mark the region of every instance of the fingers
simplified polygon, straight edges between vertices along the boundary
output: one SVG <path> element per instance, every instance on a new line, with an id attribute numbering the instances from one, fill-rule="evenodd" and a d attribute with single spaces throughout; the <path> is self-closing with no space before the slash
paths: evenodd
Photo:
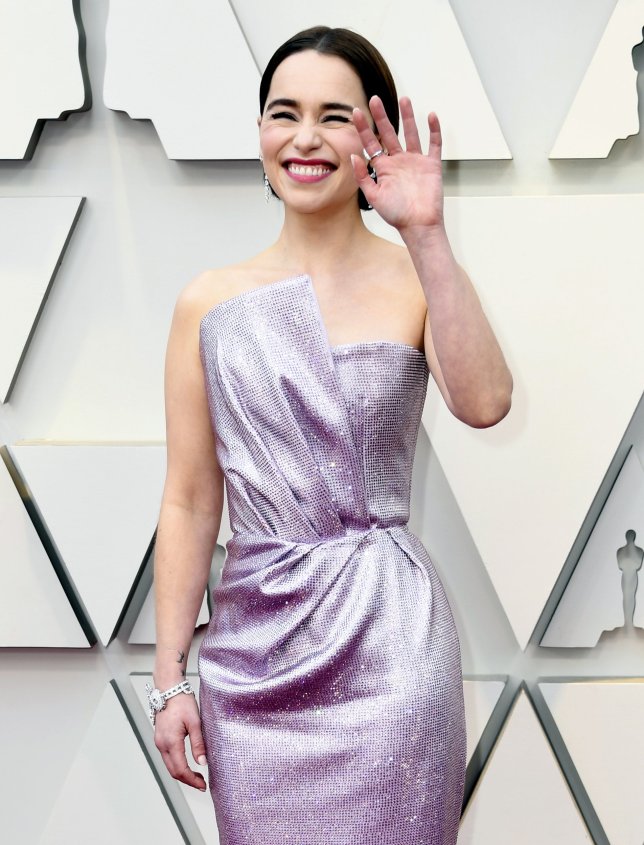
<path id="1" fill-rule="evenodd" d="M 389 155 L 402 151 L 402 147 L 394 129 L 386 113 L 382 100 L 374 94 L 369 101 L 369 107 L 379 135 L 374 133 L 366 116 L 360 109 L 355 108 L 353 112 L 353 122 L 357 129 L 364 149 L 369 156 L 384 148 Z M 420 139 L 411 101 L 408 97 L 401 97 L 400 102 L 400 110 L 407 152 L 422 153 Z M 430 112 L 428 119 L 430 135 L 430 141 L 428 154 L 430 158 L 440 161 L 442 152 L 442 134 L 439 120 L 436 112 Z"/>
<path id="2" fill-rule="evenodd" d="M 179 749 L 175 746 L 166 751 L 161 751 L 165 765 L 172 777 L 184 783 L 205 792 L 207 787 L 204 777 L 199 773 L 194 772 L 189 768 L 184 748 Z"/>
<path id="3" fill-rule="evenodd" d="M 201 765 L 201 758 L 205 758 L 205 749 L 198 712 L 196 705 L 193 700 L 194 713 L 185 710 L 187 702 L 183 703 L 183 709 L 175 706 L 174 711 L 169 712 L 169 708 L 158 714 L 154 738 L 156 747 L 160 752 L 167 769 L 172 777 L 194 788 L 205 791 L 207 787 L 205 779 L 203 775 L 190 769 L 187 759 L 185 745 L 186 733 L 190 736 L 191 749 L 194 757 Z"/>
<path id="4" fill-rule="evenodd" d="M 354 176 L 368 203 L 372 206 L 377 192 L 377 188 L 370 176 L 364 161 L 360 156 L 355 155 L 351 155 L 351 160 L 354 172 Z"/>
<path id="5" fill-rule="evenodd" d="M 371 128 L 369 121 L 363 112 L 358 108 L 353 109 L 353 121 L 354 125 L 358 131 L 362 145 L 369 156 L 373 155 L 377 150 L 381 148 L 381 144 Z"/>
<path id="6" fill-rule="evenodd" d="M 430 112 L 428 118 L 428 122 L 430 134 L 429 157 L 440 162 L 442 153 L 442 134 L 439 119 L 435 112 Z"/>
<path id="7" fill-rule="evenodd" d="M 390 156 L 403 150 L 393 126 L 390 121 L 386 113 L 382 100 L 378 96 L 374 95 L 369 99 L 369 107 L 377 127 L 380 139 L 380 146 L 384 147 Z"/>
<path id="8" fill-rule="evenodd" d="M 422 152 L 420 140 L 417 126 L 411 102 L 407 96 L 400 99 L 400 111 L 402 119 L 406 148 L 408 152 L 415 152 L 420 153 Z"/>
<path id="9" fill-rule="evenodd" d="M 191 750 L 193 758 L 198 765 L 203 766 L 207 765 L 205 746 L 201 729 L 200 722 L 188 727 Z"/>

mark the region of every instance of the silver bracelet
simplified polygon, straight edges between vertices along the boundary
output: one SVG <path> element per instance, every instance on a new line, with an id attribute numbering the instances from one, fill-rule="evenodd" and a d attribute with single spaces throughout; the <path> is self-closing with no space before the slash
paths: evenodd
<path id="1" fill-rule="evenodd" d="M 161 710 L 165 709 L 168 700 L 179 693 L 194 694 L 194 690 L 189 681 L 185 680 L 163 692 L 157 688 L 153 688 L 149 683 L 146 683 L 146 690 L 149 706 L 149 714 L 153 727 L 155 726 L 156 716 Z"/>

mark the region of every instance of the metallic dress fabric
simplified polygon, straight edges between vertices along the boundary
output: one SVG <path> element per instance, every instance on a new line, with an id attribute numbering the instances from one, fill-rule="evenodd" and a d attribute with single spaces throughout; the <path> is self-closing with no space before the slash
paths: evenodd
<path id="1" fill-rule="evenodd" d="M 200 351 L 219 461 L 224 473 L 232 533 L 220 581 L 213 591 L 213 615 L 199 652 L 200 704 L 212 796 L 222 845 L 453 845 L 456 841 L 464 783 L 465 731 L 459 642 L 447 598 L 423 544 L 407 527 L 412 466 L 429 373 L 424 355 L 412 346 L 387 340 L 330 346 L 311 278 L 303 275 L 263 285 L 215 305 L 200 321 Z"/>

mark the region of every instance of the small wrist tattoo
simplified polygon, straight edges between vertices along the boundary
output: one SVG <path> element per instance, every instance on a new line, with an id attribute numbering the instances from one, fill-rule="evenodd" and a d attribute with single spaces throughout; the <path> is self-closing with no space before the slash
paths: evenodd
<path id="1" fill-rule="evenodd" d="M 185 664 L 185 651 L 175 647 L 165 646 L 165 650 L 175 651 L 176 655 L 176 663 L 181 664 Z M 180 671 L 182 677 L 185 677 L 186 675 L 185 667 L 182 667 Z"/>

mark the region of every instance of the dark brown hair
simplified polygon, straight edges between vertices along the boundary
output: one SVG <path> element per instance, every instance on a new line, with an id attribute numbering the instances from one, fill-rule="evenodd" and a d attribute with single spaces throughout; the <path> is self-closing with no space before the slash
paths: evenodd
<path id="1" fill-rule="evenodd" d="M 355 71 L 361 82 L 367 101 L 372 95 L 377 95 L 381 98 L 387 115 L 397 134 L 399 127 L 399 116 L 397 92 L 391 72 L 380 52 L 364 37 L 348 29 L 323 26 L 315 26 L 294 35 L 278 48 L 269 61 L 261 79 L 259 93 L 260 115 L 263 113 L 275 69 L 289 56 L 302 51 L 309 50 L 343 59 Z M 358 191 L 359 207 L 364 210 L 370 208 L 362 192 Z"/>

